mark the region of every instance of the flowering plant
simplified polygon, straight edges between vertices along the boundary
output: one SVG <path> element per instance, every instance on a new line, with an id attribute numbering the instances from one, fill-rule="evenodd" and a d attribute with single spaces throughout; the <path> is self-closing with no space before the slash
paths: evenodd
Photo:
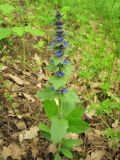
<path id="1" fill-rule="evenodd" d="M 56 144 L 57 148 L 57 151 L 55 155 L 55 160 L 60 160 L 62 155 L 66 156 L 68 158 L 73 158 L 72 149 L 74 147 L 78 145 L 82 142 L 78 139 L 73 139 L 72 137 L 66 136 L 71 133 L 75 133 L 79 134 L 84 132 L 88 127 L 88 124 L 85 122 L 83 120 L 84 109 L 82 107 L 78 107 L 79 101 L 80 103 L 79 98 L 75 92 L 71 89 L 67 87 L 67 83 L 69 79 L 70 75 L 74 70 L 72 65 L 69 60 L 69 54 L 67 50 L 68 44 L 65 40 L 64 35 L 65 37 L 65 33 L 63 29 L 63 25 L 62 17 L 61 13 L 57 11 L 56 16 L 55 25 L 56 27 L 56 31 L 55 40 L 50 43 L 51 44 L 54 51 L 54 54 L 50 61 L 48 68 L 52 73 L 48 80 L 48 85 L 38 93 L 38 96 L 43 100 L 44 108 L 45 112 L 48 117 L 50 121 L 50 125 L 49 127 L 45 124 L 40 123 L 39 128 L 45 137 L 49 139 L 52 143 Z"/>

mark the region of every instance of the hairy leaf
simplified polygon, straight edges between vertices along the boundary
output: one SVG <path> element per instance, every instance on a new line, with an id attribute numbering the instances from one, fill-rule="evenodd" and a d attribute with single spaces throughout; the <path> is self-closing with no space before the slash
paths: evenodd
<path id="1" fill-rule="evenodd" d="M 59 154 L 57 153 L 55 156 L 54 160 L 61 160 L 61 158 Z"/>
<path id="2" fill-rule="evenodd" d="M 57 107 L 55 101 L 51 101 L 47 100 L 45 101 L 44 102 L 44 108 L 45 112 L 48 117 L 49 118 L 50 118 L 57 114 L 57 110 L 58 112 Z"/>
<path id="3" fill-rule="evenodd" d="M 88 128 L 89 127 L 88 123 L 87 123 L 82 120 L 75 119 L 71 119 L 68 121 L 69 127 L 68 131 L 70 132 L 77 133 L 81 134 L 79 133 L 84 133 Z"/>
<path id="4" fill-rule="evenodd" d="M 54 100 L 54 99 L 56 96 L 55 92 L 53 90 L 52 91 L 50 87 L 48 87 L 41 90 L 42 91 L 37 92 L 37 96 L 43 100 L 50 100 L 50 101 Z"/>
<path id="5" fill-rule="evenodd" d="M 72 159 L 73 157 L 73 155 L 69 149 L 70 148 L 63 147 L 61 150 L 61 151 L 65 157 Z"/>
<path id="6" fill-rule="evenodd" d="M 61 141 L 65 135 L 67 131 L 68 125 L 68 124 L 67 120 L 63 119 L 58 118 L 60 117 L 55 116 L 54 118 L 53 116 L 51 120 L 52 122 L 50 130 L 51 136 L 51 140 L 55 143 L 61 142 Z"/>
<path id="7" fill-rule="evenodd" d="M 72 148 L 76 146 L 78 146 L 83 143 L 82 142 L 80 139 L 64 139 L 63 142 L 63 146 L 70 148 Z"/>

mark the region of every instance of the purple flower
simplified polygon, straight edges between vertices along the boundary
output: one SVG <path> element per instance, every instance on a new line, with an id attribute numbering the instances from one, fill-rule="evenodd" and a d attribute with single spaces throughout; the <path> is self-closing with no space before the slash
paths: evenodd
<path id="1" fill-rule="evenodd" d="M 57 36 L 57 41 L 62 42 L 64 40 L 62 36 Z"/>
<path id="2" fill-rule="evenodd" d="M 58 77 L 63 77 L 64 75 L 64 73 L 60 71 L 57 71 L 56 74 Z"/>
<path id="3" fill-rule="evenodd" d="M 65 58 L 63 64 L 68 64 L 70 62 L 66 59 Z"/>
<path id="4" fill-rule="evenodd" d="M 48 45 L 50 46 L 55 44 L 55 40 L 51 41 Z"/>
<path id="5" fill-rule="evenodd" d="M 67 93 L 67 89 L 65 88 L 63 88 L 62 91 L 63 94 L 66 94 Z"/>
<path id="6" fill-rule="evenodd" d="M 64 42 L 64 48 L 67 48 L 68 47 L 68 43 L 66 42 Z"/>
<path id="7" fill-rule="evenodd" d="M 55 52 L 55 55 L 58 57 L 60 57 L 64 54 L 60 51 L 56 51 L 58 52 Z"/>
<path id="8" fill-rule="evenodd" d="M 56 21 L 56 26 L 60 26 L 64 24 L 63 23 L 62 21 Z"/>

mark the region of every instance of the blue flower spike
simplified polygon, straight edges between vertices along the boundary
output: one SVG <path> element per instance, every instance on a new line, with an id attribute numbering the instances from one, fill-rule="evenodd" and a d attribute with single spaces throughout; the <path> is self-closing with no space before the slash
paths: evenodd
<path id="1" fill-rule="evenodd" d="M 66 42 L 64 42 L 64 48 L 67 48 L 68 47 L 68 43 Z"/>
<path id="2" fill-rule="evenodd" d="M 63 56 L 63 53 L 60 51 L 56 51 L 58 52 L 55 52 L 55 54 L 58 58 L 59 57 Z"/>
<path id="3" fill-rule="evenodd" d="M 57 41 L 59 42 L 61 42 L 65 39 L 61 36 L 57 36 Z"/>
<path id="4" fill-rule="evenodd" d="M 68 64 L 70 62 L 66 59 L 65 58 L 63 64 Z"/>
<path id="5" fill-rule="evenodd" d="M 57 71 L 56 73 L 57 77 L 63 77 L 65 73 L 61 71 Z"/>

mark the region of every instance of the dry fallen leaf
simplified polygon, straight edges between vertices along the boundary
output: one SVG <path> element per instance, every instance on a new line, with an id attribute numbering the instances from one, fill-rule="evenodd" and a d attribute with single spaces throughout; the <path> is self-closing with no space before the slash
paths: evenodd
<path id="1" fill-rule="evenodd" d="M 88 154 L 85 160 L 101 160 L 105 155 L 105 151 L 100 150 L 96 150 L 90 154 Z"/>
<path id="2" fill-rule="evenodd" d="M 31 152 L 33 157 L 35 158 L 37 155 L 39 151 L 37 144 L 38 144 L 38 138 L 34 138 L 30 144 L 29 146 L 31 147 Z"/>
<path id="3" fill-rule="evenodd" d="M 17 76 L 10 74 L 6 75 L 12 80 L 19 85 L 23 85 L 26 84 L 26 85 L 30 84 L 30 83 L 21 79 L 16 75 Z"/>
<path id="4" fill-rule="evenodd" d="M 2 154 L 3 158 L 5 158 L 5 159 L 10 156 L 14 159 L 21 160 L 23 155 L 25 154 L 24 150 L 17 145 L 18 144 L 13 143 L 11 144 L 7 147 L 5 147 L 7 146 L 3 147 Z"/>
<path id="5" fill-rule="evenodd" d="M 21 130 L 26 129 L 26 126 L 24 122 L 22 121 L 20 121 L 16 123 L 16 126 L 18 130 Z"/>
<path id="6" fill-rule="evenodd" d="M 104 137 L 103 139 L 104 132 L 99 130 L 91 129 L 90 129 L 86 132 L 86 136 L 90 144 L 95 145 L 97 145 L 102 146 L 104 143 Z"/>
<path id="7" fill-rule="evenodd" d="M 4 146 L 1 154 L 4 159 L 5 159 L 10 156 L 11 156 L 11 149 L 8 147 Z"/>
<path id="8" fill-rule="evenodd" d="M 26 93 L 23 93 L 24 97 L 30 101 L 34 103 L 35 101 L 35 99 L 30 95 Z"/>
<path id="9" fill-rule="evenodd" d="M 116 119 L 114 123 L 113 122 L 112 126 L 114 130 L 115 131 L 119 132 L 120 131 L 120 127 L 119 122 L 120 124 L 119 120 Z"/>
<path id="10" fill-rule="evenodd" d="M 26 139 L 31 139 L 35 138 L 38 134 L 39 129 L 37 128 L 39 127 L 34 126 L 29 129 L 31 130 L 28 130 L 23 133 L 19 135 L 19 141 L 21 142 Z"/>
<path id="11" fill-rule="evenodd" d="M 79 138 L 79 134 L 73 133 L 69 133 L 65 135 L 65 138 L 68 139 L 78 139 Z"/>
<path id="12" fill-rule="evenodd" d="M 23 85 L 23 80 L 22 80 L 17 76 L 15 76 L 11 74 L 8 75 L 9 77 L 10 78 L 16 83 L 20 85 Z"/>
<path id="13" fill-rule="evenodd" d="M 11 150 L 11 157 L 14 159 L 21 160 L 21 156 L 25 154 L 25 153 L 22 147 L 21 149 L 17 144 L 13 143 L 9 145 L 9 147 Z"/>
<path id="14" fill-rule="evenodd" d="M 50 144 L 48 148 L 47 149 L 47 154 L 52 153 L 53 155 L 56 154 L 57 150 L 57 146 L 54 144 Z"/>

